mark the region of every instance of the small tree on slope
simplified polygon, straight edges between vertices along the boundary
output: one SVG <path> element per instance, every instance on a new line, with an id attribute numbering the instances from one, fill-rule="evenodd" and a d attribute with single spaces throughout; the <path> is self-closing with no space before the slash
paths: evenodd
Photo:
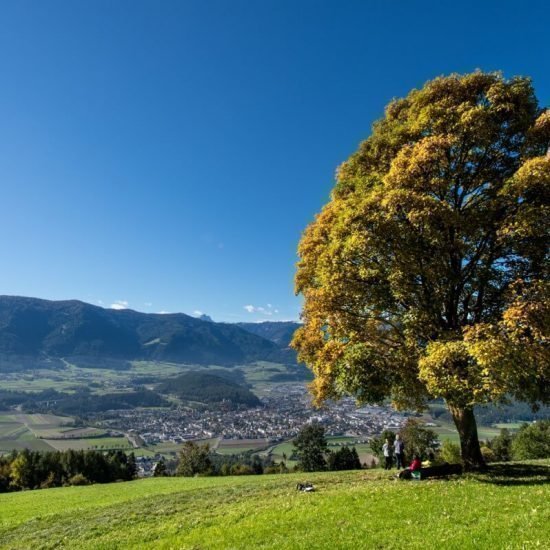
<path id="1" fill-rule="evenodd" d="M 304 426 L 293 441 L 296 451 L 301 469 L 306 472 L 320 471 L 327 469 L 327 464 L 325 459 L 325 455 L 327 451 L 327 443 L 324 428 L 320 425 L 316 423 L 312 423 Z"/>

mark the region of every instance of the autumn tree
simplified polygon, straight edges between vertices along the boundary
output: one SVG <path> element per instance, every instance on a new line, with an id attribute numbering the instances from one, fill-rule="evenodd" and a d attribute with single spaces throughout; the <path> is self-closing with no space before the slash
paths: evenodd
<path id="1" fill-rule="evenodd" d="M 292 343 L 315 376 L 311 388 L 317 402 L 352 394 L 361 402 L 379 402 L 389 397 L 397 407 L 421 409 L 429 398 L 444 398 L 460 435 L 462 457 L 466 467 L 483 466 L 473 408 L 475 404 L 503 401 L 511 396 L 533 403 L 548 402 L 550 387 L 548 335 L 550 322 L 548 264 L 550 206 L 550 159 L 546 154 L 550 144 L 550 112 L 539 107 L 529 78 L 504 79 L 500 74 L 477 73 L 437 78 L 404 98 L 392 101 L 357 152 L 340 166 L 331 199 L 306 230 L 300 243 L 296 290 L 304 296 L 303 323 Z"/>

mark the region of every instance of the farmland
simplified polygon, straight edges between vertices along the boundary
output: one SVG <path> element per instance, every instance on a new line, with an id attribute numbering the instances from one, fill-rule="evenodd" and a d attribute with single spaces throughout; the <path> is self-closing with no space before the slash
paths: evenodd
<path id="1" fill-rule="evenodd" d="M 285 458 L 288 465 L 293 467 L 291 441 L 303 424 L 323 415 L 328 434 L 346 434 L 329 438 L 329 448 L 334 450 L 341 444 L 354 444 L 363 463 L 371 464 L 372 457 L 367 438 L 388 427 L 396 431 L 405 418 L 392 412 L 389 407 L 367 407 L 359 411 L 351 399 L 332 404 L 320 413 L 311 408 L 304 382 L 290 381 L 294 377 L 302 375 L 291 367 L 262 361 L 246 366 L 225 367 L 216 365 L 202 366 L 150 361 L 133 361 L 126 370 L 81 367 L 65 362 L 64 368 L 56 370 L 39 369 L 30 373 L 0 373 L 0 383 L 14 390 L 29 391 L 58 388 L 70 393 L 85 390 L 84 397 L 89 396 L 87 403 L 93 405 L 97 397 L 111 395 L 109 405 L 138 388 L 156 389 L 156 384 L 191 371 L 210 373 L 247 385 L 262 399 L 262 407 L 221 412 L 215 407 L 207 407 L 204 403 L 182 402 L 172 395 L 168 396 L 170 407 L 144 406 L 126 410 L 84 415 L 78 426 L 70 416 L 34 415 L 12 410 L 0 415 L 0 453 L 26 448 L 38 450 L 93 449 L 135 449 L 136 454 L 150 456 L 157 453 L 174 457 L 186 439 L 211 440 L 211 447 L 220 454 L 239 454 L 252 451 L 269 454 L 277 463 Z M 442 438 L 458 442 L 458 435 L 442 402 L 434 402 L 423 419 Z M 477 426 L 481 440 L 498 436 L 500 426 L 515 430 L 519 423 L 494 426 Z M 132 434 L 130 443 L 124 434 Z M 77 393 L 76 404 L 81 403 Z"/>
<path id="2" fill-rule="evenodd" d="M 94 449 L 131 449 L 131 445 L 125 437 L 108 437 L 106 431 L 88 427 L 73 427 L 73 418 L 42 414 L 25 414 L 13 411 L 0 413 L 0 454 L 26 448 L 37 451 L 49 451 L 73 449 L 77 450 Z"/>

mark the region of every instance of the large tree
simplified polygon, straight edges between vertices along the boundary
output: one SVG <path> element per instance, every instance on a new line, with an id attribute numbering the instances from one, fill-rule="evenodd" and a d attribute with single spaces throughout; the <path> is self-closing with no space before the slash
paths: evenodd
<path id="1" fill-rule="evenodd" d="M 317 401 L 353 394 L 360 402 L 379 402 L 390 397 L 398 408 L 422 408 L 429 398 L 444 397 L 460 435 L 462 456 L 466 467 L 483 466 L 473 408 L 475 404 L 501 401 L 511 396 L 534 403 L 549 401 L 549 280 L 550 158 L 546 155 L 550 144 L 550 112 L 539 107 L 529 78 L 504 79 L 500 74 L 476 73 L 438 78 L 387 105 L 384 117 L 373 125 L 372 134 L 339 169 L 330 201 L 306 230 L 300 243 L 296 290 L 304 296 L 303 323 L 292 343 L 315 376 L 311 389 Z"/>

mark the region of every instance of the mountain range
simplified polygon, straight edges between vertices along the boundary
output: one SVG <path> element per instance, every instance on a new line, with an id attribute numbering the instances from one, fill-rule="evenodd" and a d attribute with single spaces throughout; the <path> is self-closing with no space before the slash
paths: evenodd
<path id="1" fill-rule="evenodd" d="M 122 310 L 106 309 L 76 300 L 52 301 L 35 298 L 0 295 L 0 367 L 4 370 L 14 360 L 31 365 L 37 360 L 79 357 L 83 362 L 101 364 L 109 361 L 152 360 L 199 364 L 238 365 L 262 360 L 288 364 L 296 364 L 295 352 L 288 347 L 290 334 L 300 325 L 293 323 L 250 323 L 231 324 L 199 319 L 182 313 L 170 314 L 149 314 L 126 309 Z"/>

